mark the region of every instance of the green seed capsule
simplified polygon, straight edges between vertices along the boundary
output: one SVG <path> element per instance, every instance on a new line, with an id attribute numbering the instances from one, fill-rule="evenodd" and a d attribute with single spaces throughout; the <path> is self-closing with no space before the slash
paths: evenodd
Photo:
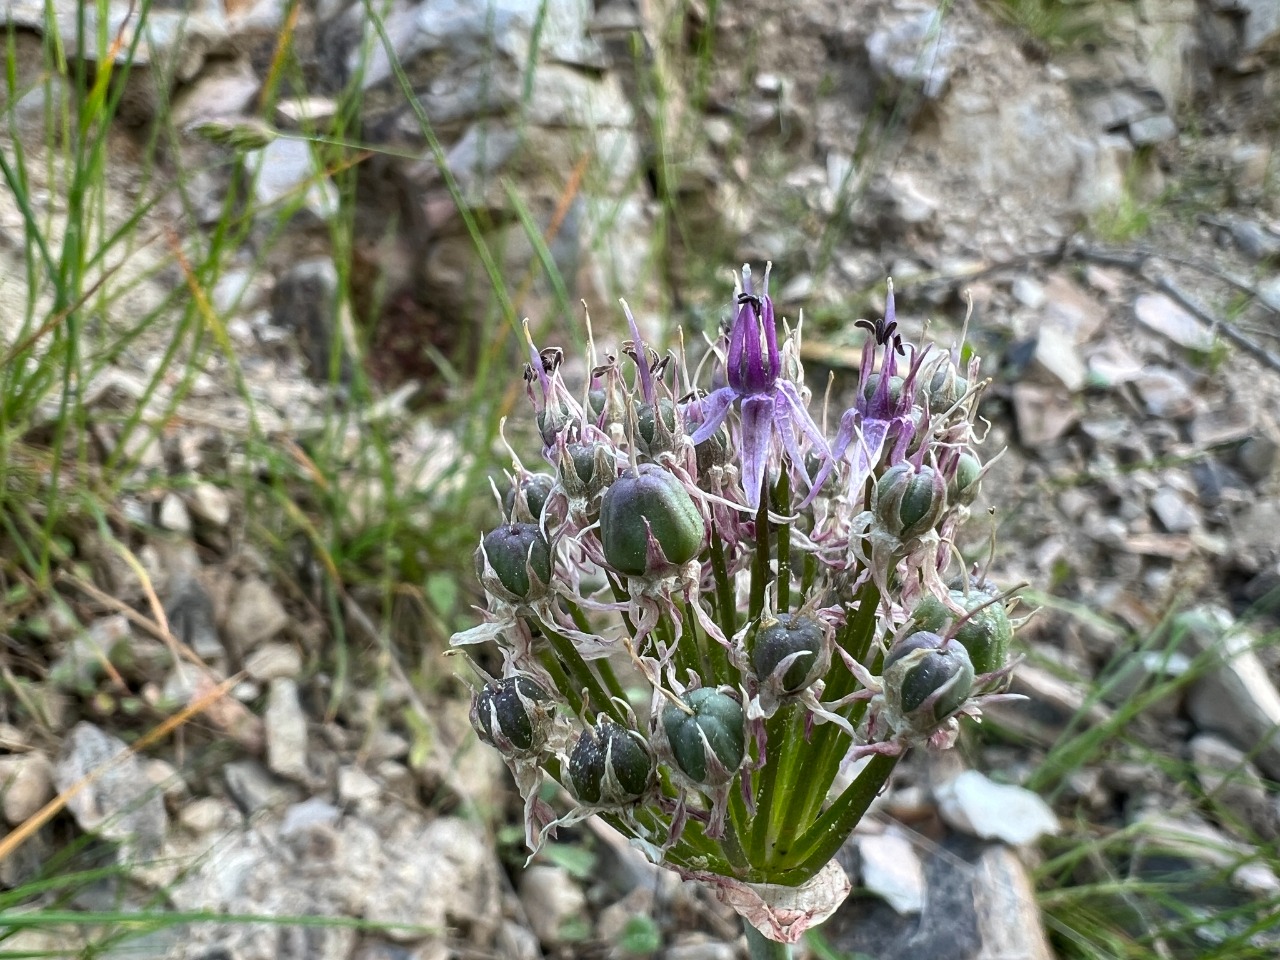
<path id="1" fill-rule="evenodd" d="M 648 539 L 651 532 L 668 564 L 683 565 L 696 557 L 702 546 L 705 532 L 704 522 L 695 504 L 679 479 L 656 464 L 643 464 L 618 478 L 606 492 L 601 503 L 600 522 L 601 537 L 606 560 L 616 571 L 635 576 L 653 574 L 648 553 Z"/>
<path id="2" fill-rule="evenodd" d="M 1003 602 L 992 602 L 993 594 L 973 590 L 967 596 L 962 590 L 950 590 L 950 599 L 964 610 L 976 612 L 955 632 L 954 637 L 967 651 L 975 671 L 980 675 L 1000 670 L 1007 664 L 1013 633 L 1013 628 Z M 919 628 L 936 633 L 947 632 L 958 616 L 936 597 L 928 596 L 919 603 L 913 613 L 913 619 Z"/>
<path id="3" fill-rule="evenodd" d="M 483 558 L 487 556 L 489 564 L 502 587 L 519 600 L 533 600 L 542 595 L 551 579 L 551 558 L 549 545 L 536 524 L 528 523 L 510 523 L 489 532 L 483 539 L 483 556 L 477 555 L 478 573 L 483 577 Z M 530 567 L 541 585 L 532 583 L 529 576 Z"/>
<path id="4" fill-rule="evenodd" d="M 737 699 L 713 688 L 700 688 L 687 694 L 682 700 L 693 712 L 688 713 L 672 703 L 662 712 L 662 724 L 677 766 L 695 783 L 714 786 L 728 782 L 741 766 L 746 752 L 744 711 Z"/>
<path id="5" fill-rule="evenodd" d="M 568 770 L 569 785 L 580 802 L 591 805 L 613 806 L 635 802 L 648 792 L 656 770 L 656 762 L 651 750 L 639 733 L 626 729 L 602 716 L 594 730 L 586 729 L 577 741 L 570 756 Z"/>
<path id="6" fill-rule="evenodd" d="M 524 494 L 530 513 L 534 520 L 540 518 L 544 507 L 556 482 L 554 477 L 548 474 L 537 473 L 524 476 L 519 483 L 519 491 Z M 504 516 L 510 520 L 517 519 L 513 516 L 517 497 L 517 488 L 513 486 L 508 489 L 503 499 Z"/>
<path id="7" fill-rule="evenodd" d="M 968 380 L 958 374 L 954 366 L 948 361 L 934 373 L 929 386 L 929 402 L 931 411 L 935 414 L 946 413 L 968 390 Z"/>
<path id="8" fill-rule="evenodd" d="M 661 440 L 662 438 L 657 428 L 657 418 L 654 406 L 650 404 L 641 404 L 637 410 L 637 430 L 645 448 L 654 453 L 655 440 Z M 665 397 L 659 399 L 657 406 L 665 433 L 669 439 L 676 427 L 676 406 L 670 399 Z"/>
<path id="9" fill-rule="evenodd" d="M 890 468 L 876 484 L 874 510 L 877 520 L 890 533 L 901 540 L 906 541 L 921 536 L 934 528 L 944 515 L 947 507 L 945 482 L 940 472 L 927 464 L 917 468 L 911 462 L 901 462 Z"/>
<path id="10" fill-rule="evenodd" d="M 537 683 L 527 676 L 515 676 L 488 683 L 475 694 L 470 715 L 471 723 L 481 740 L 496 747 L 506 755 L 523 755 L 537 753 L 545 744 L 556 706 L 550 695 Z"/>
<path id="11" fill-rule="evenodd" d="M 751 663 L 757 679 L 762 683 L 771 679 L 786 658 L 797 655 L 778 680 L 777 691 L 782 694 L 794 694 L 810 686 L 820 677 L 829 661 L 829 653 L 826 649 L 826 636 L 820 624 L 808 617 L 784 613 L 778 615 L 776 621 L 758 631 L 751 652 Z"/>
<path id="12" fill-rule="evenodd" d="M 962 707 L 971 694 L 975 677 L 974 668 L 964 647 L 954 640 L 948 640 L 936 634 L 922 631 L 895 643 L 885 657 L 883 672 L 884 696 L 893 708 L 920 729 L 930 729 L 940 724 Z"/>
<path id="13" fill-rule="evenodd" d="M 948 485 L 948 502 L 968 506 L 976 499 L 980 490 L 980 477 L 982 465 L 976 456 L 966 451 L 959 456 L 955 466 L 955 471 Z"/>
<path id="14" fill-rule="evenodd" d="M 895 375 L 890 377 L 887 390 L 889 402 L 895 406 L 900 402 L 905 383 L 904 378 L 900 376 Z M 869 402 L 878 392 L 882 376 L 882 373 L 872 373 L 867 378 L 863 388 L 863 398 Z"/>

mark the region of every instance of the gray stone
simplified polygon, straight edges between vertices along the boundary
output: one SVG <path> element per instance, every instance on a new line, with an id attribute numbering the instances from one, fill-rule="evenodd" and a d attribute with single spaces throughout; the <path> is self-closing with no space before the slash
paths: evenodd
<path id="1" fill-rule="evenodd" d="M 192 514 L 198 519 L 218 529 L 224 529 L 229 523 L 231 516 L 231 506 L 226 492 L 221 488 L 207 481 L 197 481 L 189 492 L 188 504 Z"/>
<path id="2" fill-rule="evenodd" d="M 567 927 L 584 919 L 586 911 L 586 898 L 580 885 L 563 867 L 547 865 L 534 865 L 527 869 L 521 877 L 519 891 L 522 905 L 534 931 L 545 948 L 551 949 L 565 942 L 564 934 Z"/>
<path id="3" fill-rule="evenodd" d="M 441 931 L 458 925 L 475 930 L 482 943 L 498 925 L 500 868 L 493 847 L 476 825 L 454 817 L 440 817 L 425 825 L 415 822 L 404 822 L 385 838 L 383 848 L 387 861 L 374 885 L 379 895 L 370 898 L 365 916 L 372 923 L 388 924 L 387 937 L 398 942 L 419 940 L 422 934 L 404 927 L 425 927 Z"/>
<path id="4" fill-rule="evenodd" d="M 1280 557 L 1280 502 L 1273 498 L 1263 497 L 1254 501 L 1242 510 L 1231 515 L 1229 522 L 1232 538 L 1232 559 L 1241 568 L 1250 572 L 1256 572 L 1275 563 Z"/>
<path id="5" fill-rule="evenodd" d="M 203 659 L 211 660 L 226 655 L 217 630 L 212 599 L 198 578 L 185 574 L 171 577 L 168 589 L 165 610 L 171 633 Z"/>
<path id="6" fill-rule="evenodd" d="M 244 670 L 249 677 L 260 682 L 266 682 L 285 677 L 296 678 L 302 669 L 302 657 L 295 647 L 284 643 L 269 642 L 261 645 L 246 657 L 244 663 Z"/>
<path id="7" fill-rule="evenodd" d="M 242 60 L 220 62 L 205 71 L 193 84 L 180 90 L 173 99 L 171 118 L 176 129 L 184 129 L 190 124 L 201 120 L 239 116 L 250 108 L 262 84 L 250 65 Z"/>
<path id="8" fill-rule="evenodd" d="M 54 797 L 54 768 L 48 757 L 42 752 L 34 751 L 29 753 L 0 757 L 0 804 L 5 820 L 12 826 L 16 826 L 29 818 Z"/>
<path id="9" fill-rule="evenodd" d="M 936 100 L 944 94 L 949 84 L 954 67 L 952 62 L 959 45 L 939 12 L 927 10 L 872 32 L 866 39 L 866 48 L 872 68 L 881 79 L 892 80 L 920 91 L 927 99 Z"/>
<path id="10" fill-rule="evenodd" d="M 950 834 L 921 848 L 919 854 L 924 863 L 927 891 L 923 912 L 902 917 L 877 897 L 851 895 L 822 927 L 823 938 L 842 956 L 861 954 L 881 960 L 918 960 L 922 956 L 956 960 L 1052 960 L 1032 882 L 1019 858 L 1008 848 Z"/>
<path id="11" fill-rule="evenodd" d="M 1255 483 L 1261 483 L 1267 480 L 1274 472 L 1280 447 L 1270 437 L 1259 434 L 1248 438 L 1241 444 L 1236 453 L 1236 464 L 1248 479 Z"/>
<path id="12" fill-rule="evenodd" d="M 150 783 L 138 758 L 123 741 L 90 723 L 82 721 L 73 728 L 64 742 L 55 766 L 55 784 L 59 793 L 88 782 L 67 801 L 67 808 L 82 829 L 118 843 L 122 861 L 150 858 L 159 851 L 167 829 L 167 818 L 161 793 Z"/>
<path id="13" fill-rule="evenodd" d="M 1253 143 L 1244 143 L 1233 148 L 1227 159 L 1227 169 L 1224 173 L 1233 201 L 1242 205 L 1257 201 L 1266 189 L 1273 150 L 1269 145 Z"/>
<path id="14" fill-rule="evenodd" d="M 1151 105 L 1147 99 L 1128 89 L 1117 88 L 1108 91 L 1102 95 L 1088 100 L 1083 107 L 1084 112 L 1097 127 L 1106 132 L 1122 131 L 1129 125 L 1151 114 Z"/>
<path id="15" fill-rule="evenodd" d="M 1247 55 L 1257 53 L 1265 49 L 1274 50 L 1280 37 L 1280 4 L 1273 0 L 1236 0 L 1234 7 L 1244 13 L 1244 20 L 1242 38 L 1242 52 Z"/>
<path id="16" fill-rule="evenodd" d="M 182 534 L 189 534 L 192 529 L 191 517 L 180 496 L 173 491 L 165 494 L 161 501 L 158 518 L 159 524 L 163 529 Z"/>
<path id="17" fill-rule="evenodd" d="M 694 942 L 675 943 L 665 949 L 661 955 L 664 960 L 735 960 L 739 955 L 737 949 L 731 944 L 709 939 L 700 939 Z"/>
<path id="18" fill-rule="evenodd" d="M 337 794 L 342 803 L 357 804 L 376 799 L 382 791 L 379 783 L 363 770 L 354 766 L 343 766 L 338 770 L 337 785 Z"/>
<path id="19" fill-rule="evenodd" d="M 282 807 L 297 800 L 301 791 L 295 786 L 274 776 L 256 760 L 240 760 L 226 764 L 223 768 L 223 778 L 229 792 L 243 813 L 248 817 L 260 811 Z"/>
<path id="20" fill-rule="evenodd" d="M 1055 953 L 1050 947 L 1045 932 L 1045 925 L 1037 905 L 1036 887 L 1026 866 L 1012 849 L 994 844 L 983 851 L 975 867 L 975 907 L 984 948 L 978 960 L 1000 960 L 1004 958 L 1024 960 L 1053 960 Z"/>
<path id="21" fill-rule="evenodd" d="M 272 772 L 288 779 L 304 783 L 309 780 L 307 722 L 299 700 L 297 684 L 292 678 L 281 677 L 271 681 L 264 721 L 267 749 L 267 766 Z"/>
<path id="22" fill-rule="evenodd" d="M 1086 369 L 1073 341 L 1067 334 L 1052 326 L 1043 326 L 1038 330 L 1032 361 L 1032 369 L 1051 385 L 1059 385 L 1074 394 L 1082 389 L 1085 383 Z"/>
<path id="23" fill-rule="evenodd" d="M 1233 624 L 1229 614 L 1213 607 L 1203 607 L 1178 617 L 1177 626 L 1185 630 L 1185 636 L 1198 653 L 1209 653 L 1213 659 L 1212 665 L 1198 674 L 1188 691 L 1188 712 L 1201 730 L 1219 733 L 1240 749 L 1247 751 L 1264 775 L 1274 780 L 1280 779 L 1280 695 L 1254 650 L 1258 639 Z"/>
<path id="24" fill-rule="evenodd" d="M 866 889 L 882 898 L 899 914 L 921 913 L 927 896 L 924 868 L 909 837 L 898 827 L 891 825 L 881 833 L 857 832 L 852 839 L 857 846 L 862 884 Z"/>
<path id="25" fill-rule="evenodd" d="M 180 824 L 185 828 L 195 834 L 208 834 L 228 826 L 239 819 L 235 810 L 226 800 L 215 797 L 200 797 L 183 804 L 178 810 L 177 817 Z"/>
<path id="26" fill-rule="evenodd" d="M 1255 412 L 1244 405 L 1232 404 L 1228 405 L 1217 405 L 1194 418 L 1191 424 L 1191 439 L 1198 447 L 1204 448 L 1244 439 L 1254 431 L 1256 422 Z"/>
<path id="27" fill-rule="evenodd" d="M 273 323 L 294 333 L 306 361 L 308 375 L 317 382 L 328 383 L 332 379 L 334 356 L 337 352 L 337 373 L 340 380 L 346 380 L 350 375 L 350 359 L 342 348 L 338 308 L 338 277 L 336 268 L 329 257 L 319 257 L 300 261 L 280 276 L 273 291 L 271 309 Z"/>
<path id="28" fill-rule="evenodd" d="M 1144 364 L 1126 347 L 1118 341 L 1110 339 L 1090 350 L 1086 360 L 1090 380 L 1097 384 L 1109 387 L 1114 387 L 1120 384 L 1136 380 L 1144 373 Z"/>
<path id="29" fill-rule="evenodd" d="M 1184 419 L 1194 414 L 1196 407 L 1194 396 L 1182 378 L 1172 370 L 1160 368 L 1151 368 L 1142 373 L 1134 383 L 1144 407 L 1151 416 L 1169 419 Z"/>
<path id="30" fill-rule="evenodd" d="M 1232 840 L 1199 818 L 1188 814 L 1173 816 L 1159 809 L 1143 811 L 1135 820 L 1140 826 L 1130 875 L 1139 879 L 1157 881 L 1183 877 L 1207 865 L 1229 872 L 1231 885 L 1255 895 L 1270 897 L 1280 891 L 1280 880 L 1265 862 L 1259 862 L 1254 847 Z"/>
<path id="31" fill-rule="evenodd" d="M 199 73 L 208 54 L 220 48 L 227 38 L 226 22 L 220 2 L 205 0 L 181 5 L 182 9 L 167 9 L 157 4 L 150 8 L 145 17 L 139 17 L 135 6 L 121 0 L 113 0 L 107 7 L 106 23 L 101 25 L 112 39 L 119 35 L 126 48 L 134 47 L 135 37 L 141 37 L 133 50 L 131 62 L 137 67 L 160 68 L 178 82 L 189 82 Z M 0 22 L 43 33 L 52 25 L 63 48 L 69 56 L 81 56 L 90 61 L 96 61 L 98 47 L 92 40 L 82 52 L 77 46 L 79 10 L 83 5 L 75 0 L 57 0 L 47 5 L 45 0 L 7 0 L 0 10 Z M 100 29 L 97 5 L 84 6 L 84 37 L 96 38 Z"/>
<path id="32" fill-rule="evenodd" d="M 1259 282 L 1256 289 L 1259 299 L 1275 310 L 1280 310 L 1280 276 L 1274 276 Z"/>
<path id="33" fill-rule="evenodd" d="M 1264 783 L 1245 753 L 1213 734 L 1197 734 L 1187 745 L 1195 775 L 1208 801 L 1227 829 L 1239 834 L 1241 825 L 1246 829 L 1246 835 L 1268 840 L 1277 836 L 1277 811 L 1272 804 Z"/>
<path id="34" fill-rule="evenodd" d="M 1280 257 L 1280 236 L 1253 220 L 1233 219 L 1228 223 L 1227 228 L 1232 238 L 1241 251 L 1253 260 L 1260 261 L 1269 261 Z"/>
<path id="35" fill-rule="evenodd" d="M 1206 353 L 1212 348 L 1214 339 L 1210 330 L 1198 319 L 1173 300 L 1162 293 L 1139 295 L 1134 304 L 1135 315 L 1141 324 L 1184 348 Z"/>
<path id="36" fill-rule="evenodd" d="M 1105 134 L 1093 140 L 1084 141 L 1080 148 L 1081 162 L 1084 171 L 1075 183 L 1072 198 L 1077 209 L 1086 214 L 1112 210 L 1129 195 L 1134 152 L 1133 143 L 1123 134 Z"/>
<path id="37" fill-rule="evenodd" d="M 260 644 L 272 639 L 289 624 L 290 619 L 270 585 L 255 577 L 243 581 L 234 591 L 225 622 L 226 634 L 239 653 L 246 655 Z"/>
<path id="38" fill-rule="evenodd" d="M 1134 121 L 1129 124 L 1128 131 L 1131 140 L 1137 147 L 1148 146 L 1175 139 L 1178 134 L 1177 123 L 1167 114 L 1158 114 Z"/>
<path id="39" fill-rule="evenodd" d="M 1198 528 L 1201 522 L 1198 510 L 1182 493 L 1169 487 L 1162 487 L 1151 497 L 1151 508 L 1163 528 L 1169 533 L 1186 533 Z"/>
<path id="40" fill-rule="evenodd" d="M 936 789 L 935 794 L 940 814 L 952 827 L 982 839 L 997 839 L 1012 845 L 1032 844 L 1041 837 L 1058 833 L 1060 828 L 1057 818 L 1045 802 L 1034 793 L 1016 785 L 997 784 L 978 771 L 968 770 Z"/>
<path id="41" fill-rule="evenodd" d="M 1011 292 L 1015 300 L 1032 310 L 1037 310 L 1045 304 L 1047 296 L 1044 286 L 1033 278 L 1021 274 L 1012 281 Z"/>
<path id="42" fill-rule="evenodd" d="M 1052 388 L 1024 382 L 1013 384 L 1011 392 L 1020 443 L 1029 449 L 1050 446 L 1066 434 L 1079 419 L 1079 413 L 1070 396 L 1061 388 Z"/>
<path id="43" fill-rule="evenodd" d="M 1075 722 L 1078 715 L 1090 726 L 1100 726 L 1110 721 L 1112 712 L 1093 699 L 1087 686 L 1064 680 L 1045 669 L 1021 662 L 1013 675 L 1011 691 L 1026 696 L 1029 700 L 1020 702 L 997 702 L 983 706 L 984 715 L 1001 728 L 1006 728 L 1038 744 L 1049 746 L 1057 743 L 1069 725 Z"/>
<path id="44" fill-rule="evenodd" d="M 338 207 L 337 189 L 329 180 L 313 155 L 311 146 L 306 140 L 280 137 L 260 149 L 245 152 L 243 160 L 246 171 L 253 179 L 254 196 L 260 208 L 289 205 L 300 202 L 300 208 L 319 221 L 327 221 L 336 214 Z M 278 216 L 279 208 L 269 212 Z"/>

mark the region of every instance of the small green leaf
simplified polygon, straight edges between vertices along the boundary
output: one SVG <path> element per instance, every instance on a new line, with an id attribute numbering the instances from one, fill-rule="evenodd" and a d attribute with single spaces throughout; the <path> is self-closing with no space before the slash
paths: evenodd
<path id="1" fill-rule="evenodd" d="M 616 944 L 619 951 L 629 955 L 645 955 L 656 953 L 662 946 L 661 930 L 653 919 L 647 916 L 637 915 L 629 918 L 624 925 Z"/>
<path id="2" fill-rule="evenodd" d="M 585 880 L 591 877 L 596 864 L 596 854 L 580 846 L 564 844 L 547 844 L 542 848 L 541 855 L 554 864 L 561 867 L 577 880 Z"/>
<path id="3" fill-rule="evenodd" d="M 425 585 L 425 592 L 430 603 L 436 613 L 443 617 L 447 617 L 455 608 L 458 600 L 458 588 L 456 575 L 450 573 L 434 573 L 427 577 Z"/>

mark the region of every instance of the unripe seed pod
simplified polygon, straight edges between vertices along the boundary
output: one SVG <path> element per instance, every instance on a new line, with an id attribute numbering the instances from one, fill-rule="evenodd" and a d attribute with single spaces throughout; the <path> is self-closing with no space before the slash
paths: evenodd
<path id="1" fill-rule="evenodd" d="M 929 729 L 941 723 L 960 709 L 971 695 L 975 677 L 974 668 L 966 650 L 959 642 L 946 639 L 936 634 L 922 631 L 900 640 L 891 647 L 884 661 L 883 674 L 884 696 L 894 709 L 920 729 Z"/>
<path id="2" fill-rule="evenodd" d="M 588 395 L 588 406 L 590 414 L 597 419 L 603 415 L 608 402 L 608 392 L 602 387 L 597 387 L 589 390 Z"/>
<path id="3" fill-rule="evenodd" d="M 905 383 L 904 378 L 896 375 L 890 377 L 888 387 L 888 399 L 891 404 L 896 405 L 900 402 Z M 867 378 L 863 388 L 863 398 L 870 402 L 878 392 L 882 376 L 882 373 L 872 373 Z"/>
<path id="4" fill-rule="evenodd" d="M 487 557 L 489 565 L 501 586 L 518 600 L 534 600 L 542 595 L 551 579 L 551 557 L 549 545 L 536 524 L 528 523 L 510 523 L 497 528 L 483 538 L 483 555 L 477 554 L 478 575 L 484 577 L 483 560 Z M 532 582 L 529 575 L 530 568 L 540 583 Z"/>
<path id="5" fill-rule="evenodd" d="M 716 787 L 731 780 L 741 765 L 746 754 L 745 713 L 737 699 L 714 688 L 700 688 L 685 695 L 682 700 L 692 711 L 691 715 L 672 703 L 662 711 L 662 726 L 670 745 L 673 758 L 681 771 L 696 783 Z"/>
<path id="6" fill-rule="evenodd" d="M 537 412 L 536 421 L 539 432 L 545 446 L 550 447 L 554 445 L 559 434 L 574 419 L 573 412 L 567 405 L 561 402 L 551 402 L 542 411 Z"/>
<path id="7" fill-rule="evenodd" d="M 569 758 L 568 773 L 569 785 L 580 802 L 591 805 L 615 806 L 633 802 L 644 796 L 650 788 L 656 769 L 656 761 L 649 746 L 638 732 L 627 729 L 602 716 L 594 730 L 586 729 L 577 741 Z"/>
<path id="8" fill-rule="evenodd" d="M 574 442 L 565 445 L 557 463 L 559 475 L 564 489 L 570 496 L 591 499 L 612 482 L 616 474 L 613 457 L 608 446 L 603 443 Z"/>
<path id="9" fill-rule="evenodd" d="M 875 515 L 880 524 L 890 533 L 901 540 L 906 541 L 922 535 L 935 527 L 945 513 L 947 504 L 944 480 L 940 472 L 927 464 L 917 468 L 910 462 L 904 461 L 890 468 L 877 483 L 875 490 Z"/>
<path id="10" fill-rule="evenodd" d="M 537 683 L 527 676 L 519 675 L 488 683 L 474 695 L 470 716 L 471 723 L 480 739 L 510 756 L 537 754 L 546 743 L 556 706 L 549 694 Z"/>
<path id="11" fill-rule="evenodd" d="M 783 613 L 778 615 L 776 621 L 758 630 L 751 652 L 752 667 L 758 680 L 763 684 L 773 678 L 783 661 L 790 657 L 795 657 L 777 680 L 777 691 L 782 694 L 793 694 L 805 689 L 821 677 L 830 661 L 830 653 L 822 626 L 809 617 Z"/>
<path id="12" fill-rule="evenodd" d="M 653 574 L 649 552 L 650 533 L 668 564 L 683 565 L 696 557 L 702 545 L 705 532 L 704 522 L 695 504 L 679 479 L 656 464 L 643 464 L 618 478 L 606 492 L 601 503 L 600 528 L 604 554 L 608 563 L 618 571 L 635 576 Z"/>
<path id="13" fill-rule="evenodd" d="M 968 390 L 968 380 L 958 374 L 953 364 L 948 361 L 940 366 L 934 374 L 929 385 L 929 400 L 931 411 L 936 414 L 946 413 Z"/>
<path id="14" fill-rule="evenodd" d="M 547 473 L 526 474 L 519 482 L 518 490 L 523 493 L 531 515 L 535 520 L 539 518 L 555 484 L 555 478 Z M 510 520 L 515 521 L 514 513 L 517 497 L 517 487 L 514 486 L 508 489 L 503 499 L 503 509 L 505 517 Z"/>
<path id="15" fill-rule="evenodd" d="M 640 438 L 647 449 L 653 447 L 656 438 L 660 439 L 654 405 L 645 403 L 640 405 L 637 409 L 637 428 Z M 673 433 L 676 427 L 676 406 L 669 398 L 659 398 L 657 408 L 661 415 L 661 421 L 667 435 Z"/>
<path id="16" fill-rule="evenodd" d="M 980 476 L 983 465 L 974 454 L 967 451 L 960 454 L 956 462 L 954 473 L 948 484 L 948 501 L 953 504 L 968 506 L 973 503 L 980 491 Z"/>
<path id="17" fill-rule="evenodd" d="M 992 602 L 994 595 L 974 590 L 967 595 L 961 590 L 950 590 L 950 599 L 968 612 L 976 610 L 954 633 L 954 638 L 967 650 L 975 672 L 980 675 L 1000 670 L 1007 664 L 1013 633 L 1013 628 L 1003 603 L 999 601 Z M 939 599 L 931 595 L 920 601 L 913 613 L 913 619 L 919 629 L 942 634 L 959 617 Z"/>
<path id="18" fill-rule="evenodd" d="M 728 434 L 723 428 L 719 428 L 704 440 L 695 446 L 696 467 L 700 478 L 704 474 L 714 468 L 723 466 L 729 461 L 729 441 Z"/>

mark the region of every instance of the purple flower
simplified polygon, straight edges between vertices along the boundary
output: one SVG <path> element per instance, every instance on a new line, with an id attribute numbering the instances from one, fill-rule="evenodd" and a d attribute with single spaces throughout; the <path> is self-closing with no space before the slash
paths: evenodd
<path id="1" fill-rule="evenodd" d="M 889 461 L 890 466 L 902 459 L 917 429 L 912 417 L 917 375 L 928 350 L 914 350 L 907 377 L 899 377 L 897 371 L 898 356 L 904 353 L 897 327 L 893 283 L 889 279 L 884 319 L 874 322 L 860 320 L 856 323 L 871 333 L 863 347 L 857 398 L 854 406 L 844 413 L 831 451 L 835 459 L 843 458 L 852 444 L 850 489 L 857 494 L 878 463 L 890 434 L 897 433 Z M 879 374 L 872 373 L 877 347 L 884 347 L 884 358 Z"/>
<path id="2" fill-rule="evenodd" d="M 741 424 L 741 476 L 746 505 L 753 510 L 759 507 L 761 487 L 775 436 L 780 440 L 796 470 L 812 488 L 797 433 L 803 433 L 825 461 L 831 457 L 822 433 L 810 416 L 794 383 L 779 376 L 781 367 L 772 302 L 767 292 L 770 265 L 766 267 L 764 290 L 760 295 L 753 294 L 750 267 L 745 264 L 742 270 L 742 290 L 737 297 L 739 308 L 730 331 L 726 367 L 728 384 L 700 400 L 701 423 L 691 438 L 695 445 L 711 437 L 722 424 L 732 406 L 738 401 Z"/>

